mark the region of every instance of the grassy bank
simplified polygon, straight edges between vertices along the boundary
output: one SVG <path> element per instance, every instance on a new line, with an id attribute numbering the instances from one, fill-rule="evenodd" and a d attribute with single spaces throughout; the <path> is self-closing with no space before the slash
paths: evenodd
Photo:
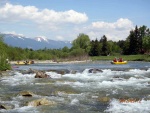
<path id="1" fill-rule="evenodd" d="M 116 56 L 98 56 L 90 57 L 92 61 L 93 59 L 94 61 L 97 60 L 113 60 L 115 57 L 120 58 L 120 57 L 124 59 L 124 60 L 131 61 L 149 61 L 150 63 L 150 55 L 120 55 Z"/>

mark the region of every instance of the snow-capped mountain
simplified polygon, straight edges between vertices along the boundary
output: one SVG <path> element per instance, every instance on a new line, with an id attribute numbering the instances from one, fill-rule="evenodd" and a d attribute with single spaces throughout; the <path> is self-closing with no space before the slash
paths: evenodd
<path id="1" fill-rule="evenodd" d="M 39 36 L 34 38 L 36 39 L 35 40 L 40 42 L 44 41 L 48 43 L 49 42 L 47 38 L 44 36 Z"/>
<path id="2" fill-rule="evenodd" d="M 40 36 L 33 38 L 26 37 L 22 35 L 10 34 L 4 34 L 0 33 L 1 34 L 3 35 L 4 42 L 9 45 L 15 47 L 28 48 L 32 48 L 33 50 L 44 49 L 44 48 L 51 49 L 57 49 L 62 48 L 66 46 L 70 48 L 71 46 L 71 42 L 69 41 L 58 41 L 47 39 L 46 37 Z"/>

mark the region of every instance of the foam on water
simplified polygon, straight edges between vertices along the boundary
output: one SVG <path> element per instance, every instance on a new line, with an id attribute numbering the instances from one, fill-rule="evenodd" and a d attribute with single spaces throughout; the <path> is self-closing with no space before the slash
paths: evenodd
<path id="1" fill-rule="evenodd" d="M 122 71 L 111 71 L 110 69 L 106 70 L 101 70 L 104 72 L 94 73 L 88 73 L 88 71 L 86 70 L 82 72 L 84 73 L 68 74 L 61 76 L 63 77 L 67 77 L 72 79 L 76 79 L 78 81 L 74 82 L 66 82 L 63 84 L 69 84 L 74 86 L 83 87 L 91 87 L 92 89 L 93 85 L 94 85 L 98 87 L 103 87 L 126 86 L 132 86 L 140 88 L 147 87 L 148 83 L 150 80 L 150 78 L 144 77 L 145 75 L 150 74 L 150 70 L 140 70 L 134 69 L 136 70 Z M 124 78 L 124 75 L 128 75 L 129 76 L 128 79 Z M 115 78 L 116 75 L 119 78 Z"/>
<path id="2" fill-rule="evenodd" d="M 146 82 L 149 81 L 149 78 L 147 78 L 148 73 L 150 76 L 150 69 L 146 70 L 132 69 L 128 71 L 113 71 L 109 69 L 105 69 L 101 70 L 104 72 L 91 73 L 87 72 L 89 71 L 89 69 L 85 69 L 82 73 L 70 74 L 66 74 L 64 75 L 58 74 L 54 72 L 45 72 L 52 78 L 71 78 L 71 79 L 87 81 L 102 82 L 104 84 L 107 80 L 108 84 L 111 83 L 116 84 L 116 85 L 121 83 L 123 85 L 142 82 Z M 35 74 L 22 74 L 18 72 L 17 72 L 13 75 L 15 76 L 6 77 L 2 77 L 4 78 L 0 81 L 3 83 L 5 83 L 13 85 L 16 85 L 30 83 L 36 78 L 34 78 Z M 114 76 L 119 76 L 124 81 L 121 81 L 113 79 L 113 81 L 111 81 Z M 125 75 L 130 77 L 129 80 L 125 80 L 124 78 L 124 74 Z"/>
<path id="3" fill-rule="evenodd" d="M 16 108 L 9 110 L 3 110 L 5 109 L 0 110 L 0 112 L 5 113 L 41 113 L 34 107 L 29 106 L 25 106 L 23 107 Z"/>
<path id="4" fill-rule="evenodd" d="M 107 78 L 115 76 L 122 76 L 124 75 L 133 76 L 133 77 L 138 75 L 139 76 L 145 76 L 146 74 L 150 74 L 150 69 L 148 70 L 144 70 L 134 69 L 134 70 L 132 69 L 128 71 L 113 71 L 109 69 L 105 69 L 101 70 L 104 72 L 90 73 L 87 71 L 90 69 L 87 69 L 81 73 L 71 74 L 67 74 L 62 76 L 64 77 L 68 77 L 76 79 L 85 79 L 83 80 L 87 79 L 91 79 L 96 80 L 98 79 L 94 77 L 96 77 L 101 78 L 99 77 Z"/>
<path id="5" fill-rule="evenodd" d="M 63 76 L 60 74 L 55 73 L 57 72 L 46 72 L 47 76 L 48 75 L 52 78 L 61 78 Z"/>
<path id="6" fill-rule="evenodd" d="M 23 74 L 18 72 L 14 72 L 16 73 L 12 76 L 6 77 L 3 78 L 1 82 L 7 84 L 11 85 L 12 86 L 24 84 L 29 84 L 27 83 L 31 84 L 34 79 L 35 74 Z"/>
<path id="7" fill-rule="evenodd" d="M 73 105 L 79 105 L 80 104 L 78 98 L 77 100 L 76 98 L 72 100 L 70 104 Z"/>
<path id="8" fill-rule="evenodd" d="M 150 106 L 149 108 L 150 104 L 150 100 L 143 100 L 139 102 L 129 103 L 120 103 L 118 100 L 114 99 L 110 102 L 110 104 L 108 108 L 107 108 L 106 112 L 111 113 L 150 113 Z"/>

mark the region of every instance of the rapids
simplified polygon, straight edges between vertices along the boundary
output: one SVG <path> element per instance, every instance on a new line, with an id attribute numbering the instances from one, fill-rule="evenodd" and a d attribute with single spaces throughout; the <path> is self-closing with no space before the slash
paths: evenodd
<path id="1" fill-rule="evenodd" d="M 10 72 L 11 76 L 5 76 L 0 78 L 0 104 L 5 104 L 13 106 L 13 109 L 6 110 L 4 109 L 0 109 L 0 113 L 138 113 L 150 113 L 150 62 L 130 62 L 125 65 L 113 65 L 108 61 L 96 61 L 98 62 L 75 63 L 75 64 L 71 63 L 65 64 L 66 63 L 48 64 L 37 64 L 15 67 L 11 73 Z M 52 101 L 56 101 L 57 105 L 51 106 L 37 106 L 39 107 L 26 106 L 27 102 L 34 99 L 39 99 L 41 98 L 45 98 Z M 44 70 L 47 75 L 52 78 L 34 78 L 35 73 L 27 74 L 22 73 L 30 69 L 30 68 L 38 70 Z M 32 97 L 24 97 L 17 95 L 22 91 L 30 91 L 36 94 Z M 135 99 L 138 101 L 126 102 L 121 102 L 120 99 Z M 98 69 L 102 71 L 90 72 L 90 69 Z M 64 74 L 56 73 L 61 70 L 64 70 Z M 50 71 L 54 69 L 56 71 Z"/>

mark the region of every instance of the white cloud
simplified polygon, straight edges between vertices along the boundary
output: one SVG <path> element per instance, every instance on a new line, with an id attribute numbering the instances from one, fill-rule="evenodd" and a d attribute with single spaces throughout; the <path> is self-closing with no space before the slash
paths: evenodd
<path id="1" fill-rule="evenodd" d="M 17 5 L 13 5 L 9 3 L 7 3 L 2 7 L 0 9 L 0 20 L 7 21 L 7 22 L 11 21 L 11 22 L 15 21 L 29 20 L 35 22 L 39 24 L 43 24 L 43 22 L 45 26 L 46 24 L 44 23 L 52 23 L 50 24 L 59 23 L 71 23 L 76 24 L 85 22 L 89 19 L 88 18 L 85 13 L 80 13 L 73 10 L 66 11 L 62 12 L 57 12 L 53 10 L 46 9 L 40 10 L 34 6 L 27 6 Z"/>
<path id="2" fill-rule="evenodd" d="M 89 35 L 90 39 L 96 39 L 96 38 L 100 39 L 103 35 L 107 35 L 108 40 L 118 41 L 119 40 L 125 40 L 129 34 L 130 30 L 134 28 L 132 21 L 126 18 L 121 18 L 113 22 L 98 21 L 90 23 L 91 24 L 85 23 L 89 20 L 88 19 L 87 15 L 84 13 L 77 12 L 73 10 L 64 11 L 58 12 L 53 10 L 45 9 L 41 10 L 34 6 L 29 6 L 15 5 L 8 3 L 7 3 L 1 7 L 0 8 L 0 23 L 4 23 L 7 24 L 11 22 L 15 25 L 16 25 L 16 27 L 19 22 L 22 24 L 25 23 L 34 25 L 33 24 L 33 22 L 35 26 L 31 28 L 32 27 L 28 28 L 31 29 L 23 35 L 32 35 L 34 38 L 33 34 L 36 35 L 43 35 L 47 34 L 46 38 L 47 37 L 52 39 L 63 40 L 69 40 L 71 41 L 75 39 L 79 34 L 80 33 L 84 33 L 88 35 Z M 20 30 L 18 31 L 22 33 L 25 31 Z M 18 32 L 16 28 L 12 29 L 17 31 L 15 32 Z M 29 27 L 29 26 L 23 26 L 25 27 Z M 18 25 L 20 29 L 20 26 Z"/>
<path id="3" fill-rule="evenodd" d="M 63 36 L 56 36 L 56 39 L 59 40 L 65 40 Z"/>
<path id="4" fill-rule="evenodd" d="M 93 28 L 104 29 L 125 29 L 132 28 L 133 27 L 133 23 L 128 19 L 125 19 L 121 18 L 119 19 L 115 22 L 114 23 L 100 22 L 93 22 L 92 25 Z"/>
<path id="5" fill-rule="evenodd" d="M 2 33 L 6 34 L 10 34 L 23 37 L 25 36 L 23 34 L 19 34 L 14 31 L 8 32 L 10 31 L 6 31 Z"/>
<path id="6" fill-rule="evenodd" d="M 92 22 L 90 26 L 85 29 L 84 28 L 84 32 L 88 34 L 91 38 L 92 39 L 98 38 L 99 39 L 104 35 L 106 35 L 109 41 L 110 40 L 116 41 L 121 40 L 125 40 L 129 34 L 129 33 L 134 26 L 133 25 L 132 21 L 131 21 L 128 19 L 121 18 L 119 19 L 115 22 L 110 23 L 101 21 L 96 22 Z"/>

